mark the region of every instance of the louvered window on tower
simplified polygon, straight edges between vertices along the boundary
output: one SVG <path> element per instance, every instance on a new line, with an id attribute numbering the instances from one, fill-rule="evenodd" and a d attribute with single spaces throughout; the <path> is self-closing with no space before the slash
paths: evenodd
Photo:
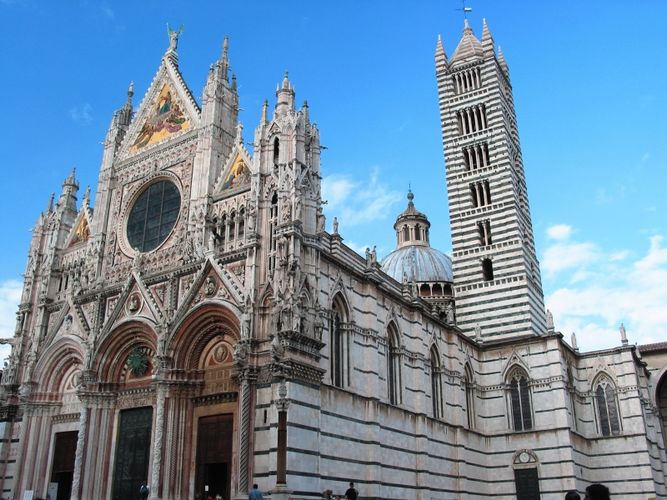
<path id="1" fill-rule="evenodd" d="M 509 391 L 509 403 L 513 430 L 520 431 L 528 430 L 533 428 L 530 395 L 527 375 L 521 369 L 517 368 L 511 372 L 508 383 Z"/>
<path id="2" fill-rule="evenodd" d="M 487 258 L 486 258 L 482 260 L 482 265 L 483 277 L 484 281 L 492 281 L 494 278 L 493 265 L 491 259 Z"/>
<path id="3" fill-rule="evenodd" d="M 483 246 L 491 245 L 492 243 L 490 224 L 489 220 L 481 221 L 477 223 L 478 228 L 480 245 Z"/>
<path id="4" fill-rule="evenodd" d="M 475 170 L 489 166 L 489 156 L 487 143 L 480 143 L 467 147 L 462 150 L 466 171 Z"/>
<path id="5" fill-rule="evenodd" d="M 486 113 L 486 109 L 484 104 L 480 104 L 470 108 L 464 109 L 457 112 L 457 119 L 460 133 L 464 135 L 473 133 L 487 128 Z"/>
<path id="6" fill-rule="evenodd" d="M 481 74 L 479 68 L 473 68 L 459 72 L 452 76 L 453 83 L 456 94 L 461 94 L 481 87 Z"/>
<path id="7" fill-rule="evenodd" d="M 471 194 L 473 207 L 482 207 L 491 204 L 491 197 L 490 186 L 489 181 L 485 181 L 474 183 L 470 185 Z"/>

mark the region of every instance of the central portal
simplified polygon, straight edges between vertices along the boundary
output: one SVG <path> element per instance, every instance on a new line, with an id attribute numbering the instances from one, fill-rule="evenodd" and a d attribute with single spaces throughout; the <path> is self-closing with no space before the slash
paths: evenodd
<path id="1" fill-rule="evenodd" d="M 128 500 L 139 498 L 139 492 L 141 485 L 148 480 L 149 453 L 151 443 L 152 407 L 147 407 L 120 411 L 120 417 L 113 480 L 112 500 Z"/>
<path id="2" fill-rule="evenodd" d="M 231 474 L 232 456 L 233 414 L 222 414 L 200 418 L 198 424 L 197 453 L 196 494 L 203 499 L 220 494 L 226 499 L 231 498 Z"/>

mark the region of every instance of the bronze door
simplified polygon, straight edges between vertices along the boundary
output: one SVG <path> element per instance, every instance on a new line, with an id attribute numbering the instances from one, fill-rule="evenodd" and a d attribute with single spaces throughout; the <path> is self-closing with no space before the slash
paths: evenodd
<path id="1" fill-rule="evenodd" d="M 116 448 L 116 453 L 113 480 L 112 500 L 132 500 L 140 498 L 139 490 L 143 482 L 148 481 L 149 454 L 151 441 L 152 415 L 152 406 L 121 411 Z"/>

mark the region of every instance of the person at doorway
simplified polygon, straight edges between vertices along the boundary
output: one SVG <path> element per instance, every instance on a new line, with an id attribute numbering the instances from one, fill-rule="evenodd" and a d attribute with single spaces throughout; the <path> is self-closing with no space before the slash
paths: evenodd
<path id="1" fill-rule="evenodd" d="M 147 500 L 150 491 L 146 481 L 144 481 L 139 488 L 140 500 Z"/>
<path id="2" fill-rule="evenodd" d="M 261 492 L 258 488 L 258 484 L 253 484 L 253 488 L 249 494 L 248 499 L 251 500 L 263 500 L 263 496 Z"/>

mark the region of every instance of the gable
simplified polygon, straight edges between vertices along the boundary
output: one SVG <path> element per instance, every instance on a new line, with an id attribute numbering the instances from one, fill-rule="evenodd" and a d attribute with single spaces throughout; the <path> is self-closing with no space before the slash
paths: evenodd
<path id="1" fill-rule="evenodd" d="M 250 169 L 243 158 L 239 153 L 223 179 L 221 190 L 231 189 L 250 184 Z"/>
<path id="2" fill-rule="evenodd" d="M 129 151 L 132 154 L 146 147 L 166 139 L 179 133 L 190 129 L 192 125 L 190 120 L 184 111 L 184 106 L 176 94 L 173 87 L 169 82 L 165 82 L 162 86 L 159 92 L 148 105 L 148 114 L 144 119 L 138 133 L 131 144 Z"/>

